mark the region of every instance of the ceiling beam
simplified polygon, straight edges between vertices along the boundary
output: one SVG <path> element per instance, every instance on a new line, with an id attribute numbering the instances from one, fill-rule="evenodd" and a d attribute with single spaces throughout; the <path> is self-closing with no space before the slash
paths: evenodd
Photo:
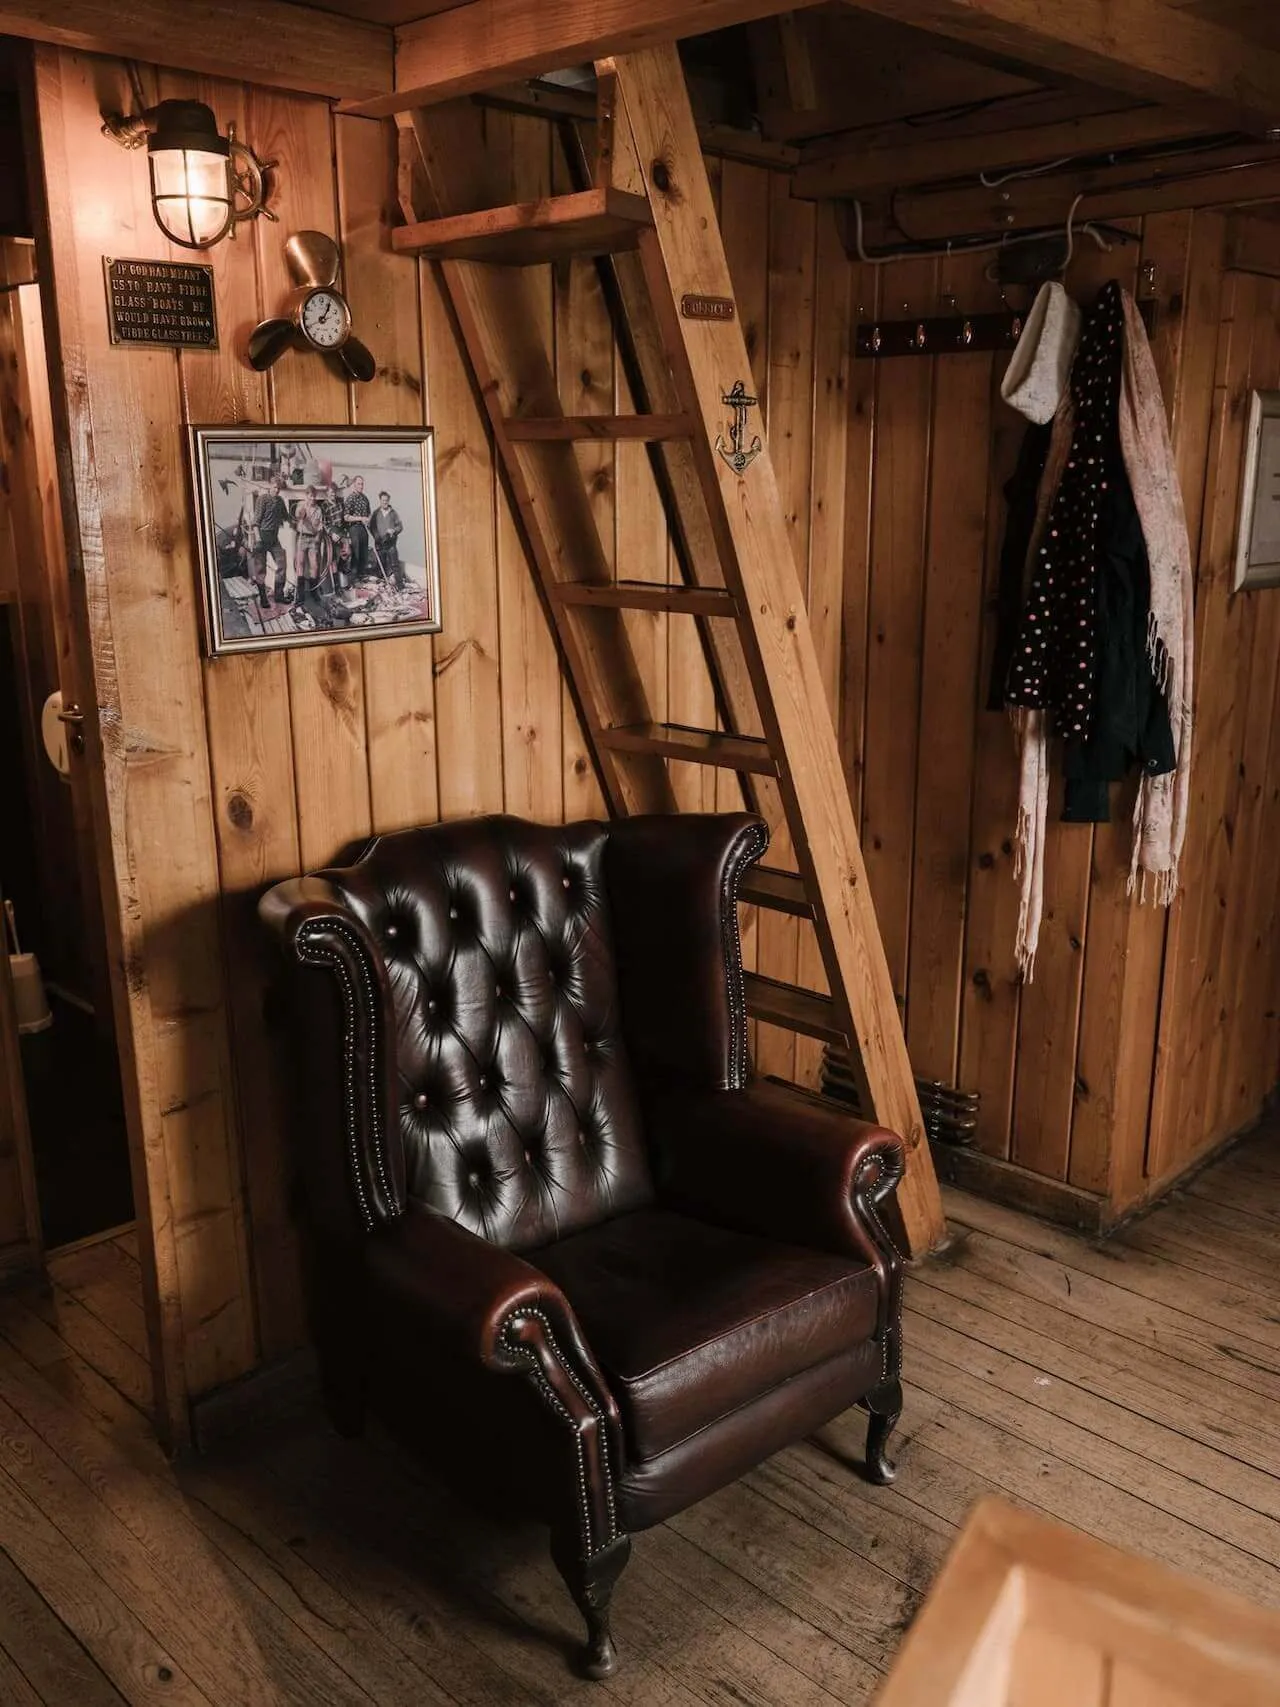
<path id="1" fill-rule="evenodd" d="M 935 243 L 966 234 L 1006 232 L 1010 234 L 1063 223 L 1077 193 L 1081 196 L 1075 221 L 1112 220 L 1173 208 L 1230 205 L 1280 198 L 1280 146 L 1252 143 L 1140 164 L 1131 162 L 1089 170 L 1063 172 L 1012 182 L 999 189 L 970 186 L 918 189 L 897 194 L 892 199 L 892 224 L 910 240 Z M 867 224 L 866 241 L 869 247 L 901 241 L 876 217 Z"/>
<path id="2" fill-rule="evenodd" d="M 527 81 L 486 90 L 472 99 L 481 106 L 552 118 L 569 119 L 580 125 L 594 126 L 597 120 L 597 103 L 594 95 L 583 89 L 571 89 L 560 85 Z M 787 144 L 768 140 L 753 132 L 722 124 L 698 123 L 698 131 L 704 154 L 794 173 L 800 158 L 799 149 Z"/>
<path id="3" fill-rule="evenodd" d="M 1093 156 L 1160 142 L 1203 136 L 1215 128 L 1201 105 L 1178 108 L 1145 107 L 962 138 L 931 138 L 923 125 L 916 131 L 921 140 L 886 147 L 879 130 L 802 150 L 801 162 L 793 180 L 792 195 L 803 199 L 860 198 L 886 190 L 964 178 L 1071 157 Z"/>
<path id="4" fill-rule="evenodd" d="M 396 30 L 396 94 L 343 105 L 345 110 L 376 118 L 476 93 L 496 85 L 758 19 L 780 11 L 779 0 L 533 0 L 470 0 L 464 4 Z"/>
<path id="5" fill-rule="evenodd" d="M 1280 55 L 1235 31 L 1157 0 L 859 0 L 857 9 L 935 32 L 971 46 L 997 52 L 1056 77 L 1071 77 L 1152 101 L 1170 103 L 1200 96 L 1220 108 L 1219 122 L 1261 132 L 1280 123 Z"/>
<path id="6" fill-rule="evenodd" d="M 204 0 L 176 7 L 172 0 L 0 0 L 0 33 L 77 50 L 336 98 L 368 97 L 393 88 L 393 34 L 389 28 L 277 0 Z"/>

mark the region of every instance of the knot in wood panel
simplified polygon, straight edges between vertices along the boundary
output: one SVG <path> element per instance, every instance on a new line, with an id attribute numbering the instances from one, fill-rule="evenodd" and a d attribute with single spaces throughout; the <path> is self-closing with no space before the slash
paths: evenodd
<path id="1" fill-rule="evenodd" d="M 252 802 L 244 792 L 235 789 L 228 798 L 226 806 L 227 817 L 232 827 L 245 834 L 253 828 L 255 817 Z"/>

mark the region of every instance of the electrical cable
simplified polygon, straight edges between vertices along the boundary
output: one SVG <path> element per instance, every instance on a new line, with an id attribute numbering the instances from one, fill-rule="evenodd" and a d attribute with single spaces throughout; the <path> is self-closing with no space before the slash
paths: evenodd
<path id="1" fill-rule="evenodd" d="M 996 238 L 964 237 L 949 239 L 942 243 L 913 245 L 899 249 L 867 252 L 864 240 L 864 217 L 862 202 L 855 198 L 850 201 L 853 212 L 855 250 L 860 263 L 876 266 L 903 260 L 921 258 L 944 258 L 954 255 L 997 251 L 1040 240 L 1059 227 L 1050 226 L 1016 234 L 1003 233 Z M 1083 195 L 1077 195 L 1070 210 L 1067 227 L 1069 261 L 1077 232 L 1088 234 L 1101 250 L 1108 253 L 1114 246 L 1091 221 L 1074 228 L 1074 214 Z M 1118 236 L 1129 241 L 1132 234 L 1121 232 Z"/>
<path id="2" fill-rule="evenodd" d="M 1067 156 L 1037 166 L 1012 169 L 998 176 L 991 177 L 984 171 L 979 173 L 979 180 L 984 188 L 998 188 L 1009 182 L 1032 178 L 1058 170 L 1072 163 L 1078 157 L 1074 156 Z"/>

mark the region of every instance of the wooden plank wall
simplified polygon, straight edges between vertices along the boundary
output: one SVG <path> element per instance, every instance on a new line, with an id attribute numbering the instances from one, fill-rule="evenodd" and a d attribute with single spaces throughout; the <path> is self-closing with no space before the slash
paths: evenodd
<path id="1" fill-rule="evenodd" d="M 1185 869 L 1187 893 L 1171 924 L 1163 988 L 1148 1164 L 1153 1182 L 1178 1174 L 1205 1145 L 1250 1121 L 1276 1079 L 1277 1014 L 1280 1010 L 1280 957 L 1276 929 L 1280 825 L 1280 745 L 1274 734 L 1280 710 L 1280 601 L 1265 592 L 1232 594 L 1240 475 L 1250 390 L 1280 387 L 1280 280 L 1232 272 L 1225 278 L 1201 529 L 1196 630 L 1201 659 L 1197 698 L 1199 761 L 1195 768 Z"/>
<path id="2" fill-rule="evenodd" d="M 1248 388 L 1280 384 L 1275 282 L 1223 272 L 1223 216 L 1212 211 L 1159 213 L 1129 224 L 1135 241 L 1108 254 L 1081 250 L 1067 283 L 1085 301 L 1112 275 L 1132 287 L 1139 264 L 1154 262 L 1161 306 L 1153 348 L 1167 399 L 1198 573 L 1198 734 L 1183 896 L 1170 916 L 1127 897 L 1133 783 L 1116 790 L 1111 824 L 1090 828 L 1049 821 L 1044 920 L 1033 984 L 1019 984 L 1012 954 L 1019 896 L 1012 872 L 1017 773 L 1005 716 L 985 710 L 1006 482 L 1024 425 L 997 397 L 1004 358 L 981 355 L 854 364 L 846 523 L 842 735 L 859 804 L 870 873 L 916 1072 L 981 1092 L 980 1149 L 1042 1177 L 1108 1197 L 1113 1211 L 1128 1206 L 1256 1116 L 1279 1074 L 1273 841 L 1280 828 L 1280 749 L 1271 744 L 1280 599 L 1229 594 Z M 975 311 L 993 305 L 981 258 L 854 269 L 858 301 L 885 317 L 941 312 L 946 296 Z"/>
<path id="3" fill-rule="evenodd" d="M 264 884 L 324 863 L 370 833 L 459 814 L 505 810 L 551 819 L 597 814 L 602 807 L 435 274 L 390 255 L 385 234 L 395 215 L 394 133 L 374 121 L 334 116 L 324 101 L 142 67 L 147 96 L 198 95 L 278 164 L 273 204 L 280 218 L 213 250 L 223 342 L 219 352 L 118 351 L 108 347 L 102 306 L 101 253 L 166 254 L 146 201 L 146 165 L 99 138 L 100 103 L 129 95 L 121 66 L 64 50 L 40 49 L 40 97 L 61 350 L 72 407 L 73 478 L 80 515 L 116 864 L 135 1062 L 135 1104 L 148 1155 L 159 1311 L 169 1354 L 166 1394 L 198 1394 L 297 1344 L 302 1326 L 280 1109 L 282 1040 L 263 1013 L 267 971 L 253 909 Z M 204 662 L 195 625 L 195 570 L 183 431 L 188 422 L 326 422 L 435 426 L 445 628 L 441 635 Z M 724 166 L 729 232 L 770 428 L 783 452 L 791 525 L 821 606 L 818 633 L 834 687 L 839 658 L 849 274 L 829 213 L 794 203 L 763 168 Z M 351 388 L 316 359 L 294 353 L 263 379 L 241 359 L 245 333 L 284 293 L 283 237 L 303 225 L 338 233 L 358 323 L 380 366 L 373 384 Z M 546 321 L 567 410 L 606 412 L 628 404 L 593 266 L 576 262 L 542 275 Z M 604 550 L 628 577 L 667 580 L 673 572 L 665 524 L 642 446 L 599 446 L 584 450 Z M 697 723 L 714 712 L 693 632 L 682 621 L 641 612 L 629 618 L 654 712 Z M 487 114 L 487 140 L 523 197 L 565 184 L 552 129 L 539 119 Z M 793 976 L 803 945 L 791 929 L 762 967 Z M 687 769 L 678 782 L 688 803 L 716 804 L 716 788 Z M 793 1071 L 795 1044 L 777 1033 L 770 1067 Z"/>
<path id="4" fill-rule="evenodd" d="M 186 1400 L 292 1348 L 303 1332 L 280 1101 L 282 1037 L 263 1010 L 267 971 L 253 907 L 271 879 L 328 861 L 370 833 L 443 817 L 503 809 L 553 820 L 599 812 L 600 802 L 435 273 L 389 254 L 396 203 L 394 133 L 310 98 L 142 68 L 147 95 L 197 94 L 278 164 L 274 204 L 281 218 L 214 250 L 223 347 L 207 354 L 112 350 L 106 342 L 101 253 L 165 254 L 146 199 L 145 165 L 99 137 L 100 103 L 130 95 L 122 66 L 61 50 L 37 50 L 57 344 L 66 394 L 67 475 L 80 517 L 72 567 L 89 610 L 119 908 L 109 927 L 127 975 L 123 1045 L 155 1239 L 143 1262 L 161 1335 L 163 1405 L 180 1433 Z M 850 327 L 860 312 L 930 311 L 944 293 L 977 308 L 997 300 L 977 261 L 850 268 L 828 208 L 791 202 L 784 177 L 732 160 L 712 167 L 739 307 L 862 821 L 867 858 L 917 1070 L 983 1091 L 983 1149 L 1089 1189 L 1142 1189 L 1159 997 L 1189 1035 L 1215 1000 L 1252 1024 L 1272 884 L 1230 884 L 1278 806 L 1263 724 L 1267 651 L 1250 602 L 1203 614 L 1208 675 L 1229 698 L 1201 736 L 1217 777 L 1247 755 L 1248 781 L 1196 806 L 1198 841 L 1167 967 L 1162 917 L 1127 906 L 1125 806 L 1107 831 L 1054 829 L 1040 975 L 1028 991 L 1013 982 L 1013 750 L 1004 718 L 979 711 L 1000 529 L 1000 487 L 1017 445 L 1018 420 L 998 403 L 993 357 L 851 363 Z M 406 424 L 436 427 L 445 630 L 438 636 L 202 661 L 183 429 L 188 421 Z M 1240 385 L 1270 358 L 1261 333 L 1213 385 L 1223 230 L 1214 215 L 1159 215 L 1141 233 L 1141 254 L 1157 258 L 1168 299 L 1158 355 L 1177 407 L 1178 448 L 1196 531 L 1210 439 L 1222 493 L 1205 526 L 1228 531 Z M 379 361 L 374 383 L 352 388 L 316 358 L 292 353 L 264 379 L 241 360 L 244 335 L 283 295 L 282 239 L 301 225 L 338 233 L 359 328 Z M 581 262 L 544 270 L 535 283 L 567 411 L 608 412 L 628 402 L 593 268 Z M 594 512 L 606 554 L 628 578 L 671 576 L 671 548 L 642 447 L 585 447 Z M 1204 1096 L 1165 1118 L 1161 1166 L 1251 1112 L 1274 1072 L 1274 1033 L 1260 1020 L 1205 1056 Z M 679 619 L 639 612 L 629 619 L 654 715 L 704 723 L 713 707 L 698 648 Z M 489 113 L 487 141 L 523 198 L 564 186 L 564 167 L 544 121 Z M 774 975 L 820 981 L 811 939 L 772 916 L 746 930 L 747 961 Z M 761 1026 L 761 1066 L 813 1080 L 818 1052 Z M 676 781 L 685 804 L 733 806 L 732 789 L 687 772 Z M 1138 264 L 1134 247 L 1079 264 L 1082 286 Z M 1271 305 L 1252 284 L 1230 300 L 1260 324 Z M 1213 998 L 1194 969 L 1231 949 Z M 1247 642 L 1256 692 L 1238 669 Z"/>

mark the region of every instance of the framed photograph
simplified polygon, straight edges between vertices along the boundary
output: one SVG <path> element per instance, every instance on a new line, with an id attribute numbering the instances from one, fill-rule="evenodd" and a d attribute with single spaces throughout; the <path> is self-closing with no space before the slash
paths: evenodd
<path id="1" fill-rule="evenodd" d="M 205 638 L 209 656 L 439 631 L 441 626 L 432 430 L 238 426 L 192 426 L 189 435 L 198 530 Z"/>
<path id="2" fill-rule="evenodd" d="M 1280 391 L 1256 392 L 1251 393 L 1241 505 L 1237 541 L 1235 590 L 1280 586 Z"/>

